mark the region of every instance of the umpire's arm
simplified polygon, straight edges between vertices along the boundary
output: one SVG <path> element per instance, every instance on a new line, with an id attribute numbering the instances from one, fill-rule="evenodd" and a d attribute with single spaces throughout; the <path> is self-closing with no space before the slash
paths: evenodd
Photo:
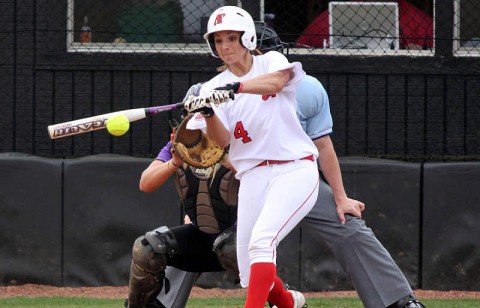
<path id="1" fill-rule="evenodd" d="M 365 209 L 365 205 L 360 201 L 348 198 L 344 188 L 339 162 L 332 142 L 330 136 L 327 135 L 320 138 L 313 140 L 319 152 L 319 156 L 318 161 L 322 172 L 330 186 L 331 187 L 337 208 L 337 213 L 342 224 L 346 223 L 345 214 L 351 214 L 357 217 L 361 218 L 361 212 Z"/>

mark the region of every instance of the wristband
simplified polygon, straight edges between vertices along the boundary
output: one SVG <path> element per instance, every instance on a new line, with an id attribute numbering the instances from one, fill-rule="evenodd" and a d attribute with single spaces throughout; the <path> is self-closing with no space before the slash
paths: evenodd
<path id="1" fill-rule="evenodd" d="M 242 92 L 243 88 L 243 82 L 238 82 L 238 86 L 236 90 L 234 88 L 234 92 L 237 93 L 238 93 Z"/>

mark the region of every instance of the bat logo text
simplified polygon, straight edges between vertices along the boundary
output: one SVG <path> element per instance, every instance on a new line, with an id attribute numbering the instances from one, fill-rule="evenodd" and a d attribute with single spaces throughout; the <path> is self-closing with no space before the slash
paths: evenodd
<path id="1" fill-rule="evenodd" d="M 75 125 L 72 126 L 68 125 L 54 129 L 53 135 L 54 139 L 56 137 L 62 137 L 70 135 L 74 135 L 80 133 L 91 131 L 104 128 L 106 127 L 106 120 L 108 119 L 95 119 L 97 120 L 92 120 L 88 122 L 82 123 Z"/>

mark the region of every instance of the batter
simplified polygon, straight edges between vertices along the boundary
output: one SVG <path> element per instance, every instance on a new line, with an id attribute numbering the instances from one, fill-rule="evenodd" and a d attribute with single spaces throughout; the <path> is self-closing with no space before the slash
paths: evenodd
<path id="1" fill-rule="evenodd" d="M 221 146 L 230 147 L 230 161 L 240 182 L 238 205 L 237 240 L 237 255 L 241 285 L 248 288 L 245 307 L 263 307 L 267 301 L 278 306 L 287 307 L 303 307 L 305 300 L 300 292 L 286 292 L 281 281 L 276 275 L 276 248 L 280 242 L 312 208 L 317 198 L 319 179 L 316 163 L 318 152 L 312 141 L 303 130 L 296 115 L 296 85 L 305 75 L 300 63 L 290 63 L 282 53 L 274 52 L 257 56 L 250 53 L 256 48 L 256 32 L 253 20 L 247 12 L 235 6 L 226 6 L 217 10 L 210 16 L 207 32 L 204 37 L 208 43 L 213 55 L 222 59 L 227 69 L 203 85 L 199 97 L 192 99 L 184 105 L 189 112 L 201 112 L 205 118 L 207 134 Z M 205 97 L 210 97 L 215 90 L 233 90 L 236 94 L 234 100 L 216 106 L 208 103 Z"/>

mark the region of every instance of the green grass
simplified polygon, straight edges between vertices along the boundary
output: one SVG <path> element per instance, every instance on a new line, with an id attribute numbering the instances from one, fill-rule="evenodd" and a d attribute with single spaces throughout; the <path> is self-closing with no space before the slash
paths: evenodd
<path id="1" fill-rule="evenodd" d="M 111 308 L 119 308 L 123 307 L 124 300 L 118 299 L 100 299 L 68 297 L 16 297 L 14 298 L 6 298 L 0 299 L 0 307 L 37 308 L 63 307 L 68 308 L 98 307 Z M 310 308 L 320 308 L 324 307 L 335 308 L 362 308 L 363 306 L 358 298 L 307 298 L 307 302 Z M 189 300 L 187 307 L 197 308 L 210 307 L 221 307 L 226 308 L 243 307 L 244 298 L 230 297 L 232 298 L 193 298 Z M 450 299 L 446 300 L 438 299 L 426 299 L 421 301 L 428 307 L 437 308 L 473 308 L 480 307 L 480 299 Z"/>

